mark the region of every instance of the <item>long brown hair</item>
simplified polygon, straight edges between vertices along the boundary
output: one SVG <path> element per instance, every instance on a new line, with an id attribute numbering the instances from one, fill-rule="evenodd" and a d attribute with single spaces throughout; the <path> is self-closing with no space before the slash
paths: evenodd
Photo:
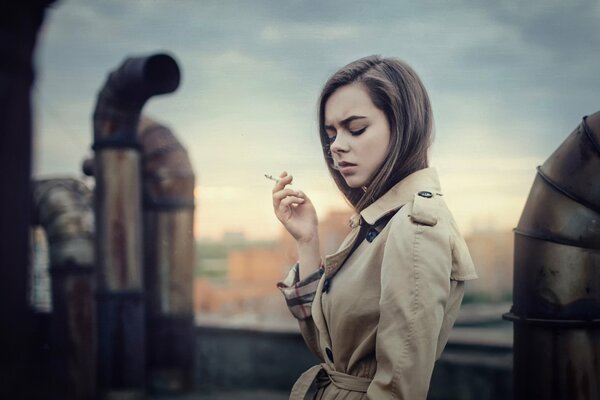
<path id="1" fill-rule="evenodd" d="M 403 61 L 395 58 L 384 58 L 374 55 L 356 60 L 343 67 L 331 76 L 325 84 L 320 95 L 318 116 L 320 137 L 329 171 L 338 187 L 353 207 L 360 212 L 405 177 L 418 170 L 428 167 L 428 150 L 433 140 L 433 117 L 428 95 L 420 79 L 413 69 Z M 390 144 L 384 162 L 375 173 L 366 190 L 349 187 L 340 173 L 332 167 L 329 141 L 325 128 L 325 105 L 330 96 L 339 88 L 352 83 L 361 83 L 366 89 L 374 105 L 386 115 L 390 128 Z"/>

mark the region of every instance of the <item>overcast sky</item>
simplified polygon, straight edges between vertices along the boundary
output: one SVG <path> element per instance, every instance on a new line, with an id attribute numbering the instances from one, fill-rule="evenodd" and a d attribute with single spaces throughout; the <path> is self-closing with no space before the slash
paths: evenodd
<path id="1" fill-rule="evenodd" d="M 270 238 L 279 232 L 270 200 L 271 183 L 262 177 L 263 173 L 277 174 L 285 169 L 296 175 L 296 187 L 303 189 L 315 202 L 320 216 L 345 204 L 330 180 L 321 153 L 316 126 L 316 103 L 322 84 L 337 69 L 355 59 L 372 54 L 402 58 L 415 68 L 430 93 L 437 133 L 431 159 L 439 173 L 445 197 L 463 232 L 488 228 L 510 229 L 516 226 L 536 169 L 580 122 L 582 116 L 600 110 L 600 6 L 598 1 L 416 1 L 251 1 L 131 0 L 127 1 L 58 1 L 47 13 L 37 48 L 37 80 L 34 95 L 36 140 L 34 170 L 37 175 L 80 175 L 80 161 L 88 154 L 92 136 L 91 117 L 97 94 L 109 71 L 119 65 L 126 56 L 168 51 L 177 59 L 182 70 L 182 83 L 178 92 L 150 100 L 144 112 L 169 126 L 188 149 L 198 180 L 197 236 L 218 238 L 225 231 L 243 231 L 253 238 Z"/>

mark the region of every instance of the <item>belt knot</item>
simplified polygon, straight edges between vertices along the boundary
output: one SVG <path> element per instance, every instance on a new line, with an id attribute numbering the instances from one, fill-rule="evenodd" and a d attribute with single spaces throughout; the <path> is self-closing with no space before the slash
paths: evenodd
<path id="1" fill-rule="evenodd" d="M 372 379 L 346 374 L 335 370 L 326 363 L 321 363 L 310 368 L 301 375 L 293 386 L 290 396 L 290 400 L 304 400 L 307 393 L 312 383 L 315 382 L 319 388 L 326 386 L 330 383 L 343 390 L 366 393 Z"/>

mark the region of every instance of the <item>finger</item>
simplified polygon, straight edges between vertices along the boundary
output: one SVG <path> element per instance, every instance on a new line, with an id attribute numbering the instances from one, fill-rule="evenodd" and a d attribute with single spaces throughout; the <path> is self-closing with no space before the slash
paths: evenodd
<path id="1" fill-rule="evenodd" d="M 288 171 L 284 171 L 278 176 L 281 178 L 285 177 L 288 173 L 286 172 Z"/>
<path id="2" fill-rule="evenodd" d="M 289 196 L 280 201 L 280 208 L 283 207 L 288 207 L 292 205 L 293 204 L 300 204 L 304 202 L 304 199 L 299 197 L 293 196 Z"/>
<path id="3" fill-rule="evenodd" d="M 293 177 L 292 175 L 288 175 L 288 176 L 281 178 L 274 186 L 272 192 L 274 193 L 279 191 L 283 189 L 286 185 L 291 183 L 293 179 Z"/>
<path id="4" fill-rule="evenodd" d="M 289 188 L 277 192 L 273 194 L 273 199 L 276 200 L 280 200 L 286 197 L 287 196 L 292 196 L 303 197 L 299 192 Z"/>

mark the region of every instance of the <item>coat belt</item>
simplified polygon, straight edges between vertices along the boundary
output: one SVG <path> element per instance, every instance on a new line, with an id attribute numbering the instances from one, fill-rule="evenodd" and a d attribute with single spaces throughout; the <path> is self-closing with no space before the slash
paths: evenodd
<path id="1" fill-rule="evenodd" d="M 334 370 L 327 363 L 322 363 L 312 367 L 303 373 L 298 379 L 294 385 L 290 394 L 290 400 L 304 400 L 307 393 L 312 383 L 316 380 L 319 387 L 325 386 L 331 382 L 337 387 L 344 390 L 357 392 L 366 393 L 372 379 L 342 373 Z M 316 377 L 322 372 L 326 372 L 328 380 L 323 382 Z"/>

